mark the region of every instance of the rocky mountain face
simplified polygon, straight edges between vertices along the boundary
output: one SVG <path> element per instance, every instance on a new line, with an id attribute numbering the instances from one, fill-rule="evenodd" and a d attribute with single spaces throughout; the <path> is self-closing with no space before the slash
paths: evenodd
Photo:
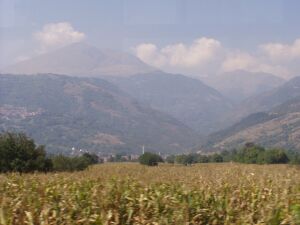
<path id="1" fill-rule="evenodd" d="M 198 132 L 203 135 L 210 133 L 219 129 L 218 119 L 232 108 L 232 105 L 230 101 L 224 97 L 217 91 L 198 80 L 187 77 L 183 75 L 165 73 L 161 72 L 141 74 L 122 79 L 112 79 L 113 82 L 126 92 L 141 102 L 145 103 L 156 109 L 169 114 Z"/>
<path id="2" fill-rule="evenodd" d="M 197 134 L 181 122 L 166 114 L 158 111 L 138 102 L 112 84 L 102 79 L 96 78 L 80 78 L 48 74 L 23 76 L 13 75 L 0 75 L 0 131 L 23 131 L 34 138 L 40 144 L 45 144 L 50 152 L 69 152 L 72 147 L 86 149 L 96 152 L 122 152 L 139 153 L 143 144 L 147 150 L 166 152 L 182 152 L 194 145 L 198 140 Z"/>

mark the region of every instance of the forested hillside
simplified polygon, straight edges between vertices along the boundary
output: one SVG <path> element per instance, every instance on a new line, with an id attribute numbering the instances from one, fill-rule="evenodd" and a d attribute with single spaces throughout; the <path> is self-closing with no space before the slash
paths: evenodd
<path id="1" fill-rule="evenodd" d="M 72 147 L 86 149 L 97 152 L 141 152 L 142 144 L 149 150 L 165 152 L 179 152 L 184 151 L 197 143 L 198 138 L 194 131 L 172 117 L 138 102 L 110 83 L 102 79 L 82 78 L 76 78 L 67 76 L 51 75 L 21 76 L 11 75 L 0 75 L 0 131 L 23 131 L 32 137 L 40 144 L 46 144 L 49 151 L 54 152 L 69 152 Z"/>

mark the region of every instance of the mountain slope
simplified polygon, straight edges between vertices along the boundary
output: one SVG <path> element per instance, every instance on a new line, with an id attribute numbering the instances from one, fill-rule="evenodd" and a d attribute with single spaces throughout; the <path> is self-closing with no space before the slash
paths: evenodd
<path id="1" fill-rule="evenodd" d="M 82 43 L 77 43 L 61 48 L 52 52 L 46 53 L 18 63 L 4 69 L 1 73 L 22 74 L 30 74 L 47 73 L 62 74 L 74 76 L 88 77 L 93 76 L 93 77 L 109 75 L 110 76 L 129 76 L 138 73 L 142 73 L 152 71 L 156 70 L 155 69 L 147 65 L 132 55 L 125 53 L 108 50 L 99 50 L 98 48 Z"/>
<path id="2" fill-rule="evenodd" d="M 269 147 L 282 147 L 296 150 L 300 150 L 300 96 L 299 96 L 273 108 L 269 112 L 254 113 L 232 126 L 224 130 L 211 135 L 203 147 L 207 149 L 211 148 L 214 149 L 226 149 L 236 147 L 247 142 L 254 142 Z"/>
<path id="3" fill-rule="evenodd" d="M 271 90 L 283 84 L 284 80 L 271 74 L 263 73 L 253 73 L 239 70 L 234 72 L 226 73 L 216 76 L 212 76 L 202 80 L 209 85 L 217 90 L 225 96 L 235 102 L 238 103 L 248 98 Z"/>
<path id="4" fill-rule="evenodd" d="M 226 115 L 224 120 L 228 124 L 232 124 L 249 115 L 256 112 L 268 111 L 275 107 L 280 105 L 287 101 L 288 101 L 300 95 L 300 77 L 295 77 L 282 85 L 268 92 L 263 93 L 257 96 L 255 96 L 244 101 L 240 104 L 235 107 L 230 113 Z"/>
<path id="5" fill-rule="evenodd" d="M 145 145 L 146 149 L 164 152 L 180 152 L 193 145 L 197 140 L 197 136 L 192 130 L 168 115 L 157 111 L 137 102 L 115 86 L 103 79 L 82 78 L 54 75 L 19 76 L 15 75 L 0 75 L 0 130 L 24 131 L 34 138 L 38 143 L 47 145 L 49 151 L 68 151 L 73 147 L 86 149 L 98 152 L 140 152 L 141 146 Z"/>
<path id="6" fill-rule="evenodd" d="M 195 130 L 201 134 L 206 135 L 218 129 L 218 118 L 225 112 L 231 109 L 231 103 L 214 89 L 207 86 L 197 79 L 194 79 L 181 75 L 170 74 L 161 72 L 155 72 L 157 73 L 140 74 L 124 79 L 115 79 L 111 81 L 135 98 L 150 105 L 152 107 L 161 111 L 168 113 Z"/>

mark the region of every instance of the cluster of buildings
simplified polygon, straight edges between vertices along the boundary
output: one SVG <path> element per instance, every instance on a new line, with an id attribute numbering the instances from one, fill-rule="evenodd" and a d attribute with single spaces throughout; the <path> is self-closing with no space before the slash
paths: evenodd
<path id="1" fill-rule="evenodd" d="M 120 162 L 133 161 L 137 161 L 140 155 L 136 154 L 115 154 L 103 153 L 99 152 L 101 153 L 95 153 L 98 157 L 100 162 Z M 85 153 L 91 153 L 87 150 L 85 149 L 78 149 L 74 147 L 72 147 L 71 150 L 71 155 L 74 156 L 79 156 Z"/>
<path id="2" fill-rule="evenodd" d="M 38 109 L 37 111 L 28 111 L 26 107 L 19 107 L 8 105 L 4 105 L 0 107 L 0 117 L 3 119 L 9 120 L 12 118 L 17 118 L 24 119 L 28 117 L 32 117 L 38 115 L 42 113 L 42 109 Z"/>

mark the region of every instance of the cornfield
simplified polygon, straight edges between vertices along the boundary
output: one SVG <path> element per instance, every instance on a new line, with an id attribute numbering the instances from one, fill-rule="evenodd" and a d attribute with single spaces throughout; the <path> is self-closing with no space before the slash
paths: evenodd
<path id="1" fill-rule="evenodd" d="M 68 173 L 5 174 L 0 175 L 0 225 L 17 224 L 117 224 L 186 224 L 300 224 L 300 167 L 284 165 L 257 165 L 225 164 L 202 164 L 190 166 L 162 165 L 155 167 L 142 166 L 135 163 L 110 163 L 94 166 L 83 172 Z"/>

